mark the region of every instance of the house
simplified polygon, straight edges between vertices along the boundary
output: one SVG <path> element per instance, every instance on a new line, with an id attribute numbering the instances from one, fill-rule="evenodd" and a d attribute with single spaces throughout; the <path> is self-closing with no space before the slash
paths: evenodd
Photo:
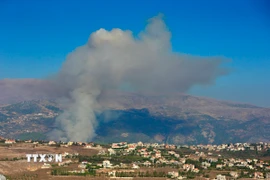
<path id="1" fill-rule="evenodd" d="M 158 143 L 153 143 L 152 142 L 151 147 L 157 148 L 159 145 Z"/>
<path id="2" fill-rule="evenodd" d="M 91 149 L 93 147 L 92 144 L 86 144 L 84 148 Z"/>
<path id="3" fill-rule="evenodd" d="M 100 145 L 96 145 L 96 147 L 94 148 L 98 149 L 102 149 L 102 146 Z M 92 144 L 92 146 L 93 146 L 93 145 Z"/>
<path id="4" fill-rule="evenodd" d="M 206 156 L 204 152 L 201 152 L 197 155 L 200 157 L 205 157 Z"/>
<path id="5" fill-rule="evenodd" d="M 82 163 L 78 165 L 78 168 L 85 169 L 86 169 L 87 165 L 88 164 Z"/>
<path id="6" fill-rule="evenodd" d="M 119 143 L 112 143 L 112 146 L 110 146 L 114 149 L 120 149 L 128 147 L 127 146 L 127 142 L 121 142 Z"/>
<path id="7" fill-rule="evenodd" d="M 143 144 L 142 142 L 138 142 L 137 145 L 137 146 L 141 146 L 142 148 Z"/>
<path id="8" fill-rule="evenodd" d="M 185 164 L 186 160 L 185 158 L 180 158 L 179 161 L 180 163 Z"/>
<path id="9" fill-rule="evenodd" d="M 174 171 L 170 172 L 168 172 L 168 175 L 172 177 L 170 178 L 175 178 L 179 176 L 179 173 Z"/>
<path id="10" fill-rule="evenodd" d="M 146 152 L 141 152 L 142 157 L 147 158 L 151 157 L 150 156 L 150 153 Z"/>
<path id="11" fill-rule="evenodd" d="M 161 158 L 161 152 L 156 152 L 155 157 L 157 158 Z"/>
<path id="12" fill-rule="evenodd" d="M 64 152 L 63 154 L 62 152 L 62 157 L 70 156 L 69 155 L 69 153 L 68 152 Z"/>
<path id="13" fill-rule="evenodd" d="M 243 147 L 238 147 L 237 150 L 240 151 L 244 151 L 246 149 Z"/>
<path id="14" fill-rule="evenodd" d="M 180 162 L 172 159 L 172 160 L 169 161 L 169 164 L 173 164 L 178 165 L 180 164 Z"/>
<path id="15" fill-rule="evenodd" d="M 169 156 L 170 155 L 172 155 L 177 154 L 173 151 L 168 151 Z"/>
<path id="16" fill-rule="evenodd" d="M 80 146 L 84 144 L 83 142 L 77 142 L 77 145 L 81 145 Z"/>
<path id="17" fill-rule="evenodd" d="M 226 176 L 220 174 L 218 175 L 217 175 L 215 180 L 226 180 Z"/>
<path id="18" fill-rule="evenodd" d="M 151 166 L 151 162 L 147 161 L 146 161 L 142 164 L 145 166 Z"/>
<path id="19" fill-rule="evenodd" d="M 192 170 L 192 172 L 197 173 L 199 173 L 199 169 L 197 168 L 196 168 Z"/>
<path id="20" fill-rule="evenodd" d="M 241 165 L 246 166 L 249 164 L 245 161 L 241 161 L 241 163 L 240 161 Z"/>
<path id="21" fill-rule="evenodd" d="M 116 171 L 110 171 L 112 172 L 108 172 L 108 176 L 111 177 L 116 177 Z"/>
<path id="22" fill-rule="evenodd" d="M 104 151 L 103 149 L 99 151 L 98 154 L 99 155 L 105 155 L 106 154 L 105 149 Z"/>
<path id="23" fill-rule="evenodd" d="M 110 148 L 108 149 L 109 155 L 115 155 L 116 153 L 116 151 L 114 149 Z"/>
<path id="24" fill-rule="evenodd" d="M 206 162 L 202 162 L 203 169 L 204 168 L 206 169 L 211 166 L 211 163 Z"/>
<path id="25" fill-rule="evenodd" d="M 223 165 L 221 164 L 217 164 L 216 167 L 218 169 L 222 169 L 223 167 Z"/>
<path id="26" fill-rule="evenodd" d="M 70 141 L 66 144 L 69 146 L 71 146 L 75 143 L 71 141 Z"/>
<path id="27" fill-rule="evenodd" d="M 208 160 L 207 158 L 208 162 L 212 163 L 213 162 L 217 162 L 219 160 L 216 158 L 208 158 Z"/>
<path id="28" fill-rule="evenodd" d="M 135 150 L 137 145 L 135 144 L 128 144 L 128 150 L 130 151 L 134 151 Z"/>
<path id="29" fill-rule="evenodd" d="M 104 160 L 102 164 L 103 168 L 111 168 L 112 166 L 112 165 L 109 160 Z"/>
<path id="30" fill-rule="evenodd" d="M 193 164 L 184 164 L 183 167 L 184 170 L 187 171 L 193 171 L 195 167 Z"/>
<path id="31" fill-rule="evenodd" d="M 263 173 L 261 172 L 255 172 L 254 174 L 254 178 L 259 179 L 264 179 Z"/>
<path id="32" fill-rule="evenodd" d="M 7 139 L 5 142 L 5 144 L 13 144 L 17 142 L 15 140 Z"/>
<path id="33" fill-rule="evenodd" d="M 231 158 L 230 157 L 229 162 L 234 163 L 237 161 L 233 158 Z"/>
<path id="34" fill-rule="evenodd" d="M 173 145 L 166 144 L 165 147 L 165 149 L 176 149 L 176 147 L 177 146 Z"/>
<path id="35" fill-rule="evenodd" d="M 230 175 L 234 178 L 238 178 L 238 176 L 239 176 L 237 172 L 232 171 L 231 173 L 230 171 Z"/>
<path id="36" fill-rule="evenodd" d="M 54 141 L 49 141 L 49 143 L 47 144 L 51 145 L 55 145 L 57 143 Z"/>
<path id="37" fill-rule="evenodd" d="M 257 163 L 256 166 L 257 167 L 263 168 L 263 164 Z"/>
<path id="38" fill-rule="evenodd" d="M 179 154 L 175 154 L 173 155 L 177 158 L 180 158 L 180 155 Z"/>
<path id="39" fill-rule="evenodd" d="M 140 167 L 138 165 L 134 164 L 132 166 L 133 169 L 139 169 Z"/>

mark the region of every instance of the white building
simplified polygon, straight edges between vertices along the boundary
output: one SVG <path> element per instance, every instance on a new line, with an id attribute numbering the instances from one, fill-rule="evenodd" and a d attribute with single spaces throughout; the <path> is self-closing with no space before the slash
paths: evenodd
<path id="1" fill-rule="evenodd" d="M 174 171 L 170 172 L 168 172 L 168 175 L 172 177 L 170 178 L 175 178 L 179 176 L 179 173 Z"/>
<path id="2" fill-rule="evenodd" d="M 110 171 L 112 172 L 108 172 L 108 176 L 112 177 L 116 177 L 116 171 Z"/>
<path id="3" fill-rule="evenodd" d="M 104 160 L 102 164 L 103 166 L 103 168 L 111 168 L 112 165 L 109 160 Z"/>
<path id="4" fill-rule="evenodd" d="M 51 145 L 55 145 L 57 143 L 54 141 L 49 141 L 49 143 L 47 144 Z"/>
<path id="5" fill-rule="evenodd" d="M 110 155 L 115 155 L 116 153 L 116 151 L 114 149 L 110 148 L 109 147 L 108 151 Z"/>
<path id="6" fill-rule="evenodd" d="M 238 173 L 233 171 L 229 173 L 231 174 L 230 175 L 235 178 L 238 178 Z"/>
<path id="7" fill-rule="evenodd" d="M 138 165 L 134 164 L 132 166 L 133 169 L 139 169 L 140 167 Z"/>
<path id="8" fill-rule="evenodd" d="M 216 180 L 226 180 L 226 176 L 220 174 L 216 176 Z"/>
<path id="9" fill-rule="evenodd" d="M 82 163 L 78 165 L 78 168 L 85 169 L 86 169 L 87 165 L 87 164 Z"/>
<path id="10" fill-rule="evenodd" d="M 5 144 L 13 144 L 17 142 L 15 140 L 11 140 L 7 139 L 5 142 Z"/>

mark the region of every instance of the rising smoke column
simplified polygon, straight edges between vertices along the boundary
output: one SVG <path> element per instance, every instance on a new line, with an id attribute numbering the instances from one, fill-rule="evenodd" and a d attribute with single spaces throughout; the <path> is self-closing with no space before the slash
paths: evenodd
<path id="1" fill-rule="evenodd" d="M 65 91 L 65 99 L 66 106 L 63 113 L 56 119 L 56 125 L 62 130 L 54 130 L 51 134 L 51 138 L 64 140 L 81 141 L 87 141 L 92 139 L 95 135 L 95 129 L 98 123 L 94 114 L 102 109 L 97 100 L 103 90 L 109 90 L 118 89 L 124 84 L 136 91 L 147 92 L 185 92 L 194 85 L 203 84 L 210 84 L 214 82 L 216 78 L 227 73 L 226 70 L 220 67 L 224 59 L 216 57 L 206 58 L 198 57 L 172 52 L 170 40 L 172 35 L 168 30 L 161 16 L 157 16 L 149 20 L 149 22 L 145 30 L 140 33 L 138 37 L 134 37 L 131 31 L 124 31 L 120 29 L 113 29 L 109 31 L 101 29 L 91 34 L 87 44 L 77 48 L 69 54 L 54 82 Z"/>

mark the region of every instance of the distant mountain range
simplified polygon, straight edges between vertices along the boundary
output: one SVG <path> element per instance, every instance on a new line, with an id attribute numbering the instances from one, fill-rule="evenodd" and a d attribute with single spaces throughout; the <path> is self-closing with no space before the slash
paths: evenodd
<path id="1" fill-rule="evenodd" d="M 247 104 L 219 101 L 212 99 L 192 96 L 184 94 L 159 95 L 151 94 L 142 94 L 110 91 L 102 94 L 99 100 L 104 108 L 104 113 L 98 116 L 100 123 L 96 131 L 97 135 L 94 141 L 104 142 L 125 141 L 133 142 L 136 141 L 159 142 L 181 144 L 218 143 L 241 142 L 254 142 L 263 141 L 270 142 L 270 109 Z M 44 95 L 35 94 L 31 96 L 31 88 L 23 86 L 22 80 L 19 89 L 7 90 L 18 86 L 15 81 L 8 87 L 9 82 L 4 83 L 0 81 L 0 104 L 5 104 L 0 107 L 0 136 L 24 137 L 30 137 L 32 136 L 45 138 L 46 133 L 53 128 L 55 118 L 61 111 L 61 106 L 50 100 Z M 42 81 L 37 81 L 32 87 L 37 88 Z M 28 83 L 34 82 L 34 80 L 27 80 Z M 30 100 L 32 99 L 42 99 L 40 100 Z M 108 113 L 112 118 L 108 118 Z M 25 100 L 25 102 L 17 102 Z"/>

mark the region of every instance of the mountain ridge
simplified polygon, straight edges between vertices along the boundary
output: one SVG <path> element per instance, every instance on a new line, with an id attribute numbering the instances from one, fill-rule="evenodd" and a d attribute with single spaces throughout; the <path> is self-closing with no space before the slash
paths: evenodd
<path id="1" fill-rule="evenodd" d="M 248 104 L 217 100 L 209 98 L 193 96 L 181 93 L 163 95 L 152 93 L 138 93 L 114 91 L 108 91 L 102 92 L 98 100 L 102 107 L 103 113 L 97 116 L 99 124 L 96 130 L 96 134 L 95 141 L 104 142 L 109 142 L 121 140 L 126 141 L 136 141 L 165 142 L 178 144 L 219 143 L 270 141 L 270 108 L 260 107 Z M 0 93 L 0 104 L 7 104 L 0 106 L 0 136 L 4 136 L 13 138 L 30 137 L 31 133 L 40 133 L 41 137 L 45 137 L 55 126 L 54 122 L 56 118 L 62 111 L 63 105 L 57 103 L 53 97 L 44 96 L 44 94 L 39 98 L 39 92 L 32 96 L 29 87 L 25 88 L 20 95 L 12 96 L 9 106 L 7 103 L 9 98 L 7 85 L 5 88 L 5 93 Z M 27 95 L 24 100 L 23 93 L 27 91 Z M 5 96 L 2 102 L 1 94 Z M 14 103 L 23 99 L 24 101 L 18 103 Z M 20 97 L 17 101 L 14 97 Z M 30 100 L 32 99 L 39 99 L 41 100 Z M 14 93 L 16 90 L 9 92 Z M 14 88 L 14 86 L 9 87 Z"/>
<path id="2" fill-rule="evenodd" d="M 207 115 L 217 119 L 227 119 L 229 120 L 234 119 L 243 120 L 243 121 L 251 119 L 254 117 L 261 117 L 270 118 L 270 108 L 266 108 L 244 103 L 238 103 L 226 101 L 216 100 L 209 98 L 194 96 L 189 95 L 181 93 L 168 95 L 164 96 L 154 95 L 156 96 L 138 94 L 136 93 L 119 93 L 115 95 L 104 95 L 100 101 L 103 106 L 113 109 L 130 109 L 134 108 L 140 109 L 147 108 L 152 114 L 160 113 L 160 115 L 174 116 L 184 118 L 185 113 L 194 113 L 194 114 L 198 113 Z"/>

